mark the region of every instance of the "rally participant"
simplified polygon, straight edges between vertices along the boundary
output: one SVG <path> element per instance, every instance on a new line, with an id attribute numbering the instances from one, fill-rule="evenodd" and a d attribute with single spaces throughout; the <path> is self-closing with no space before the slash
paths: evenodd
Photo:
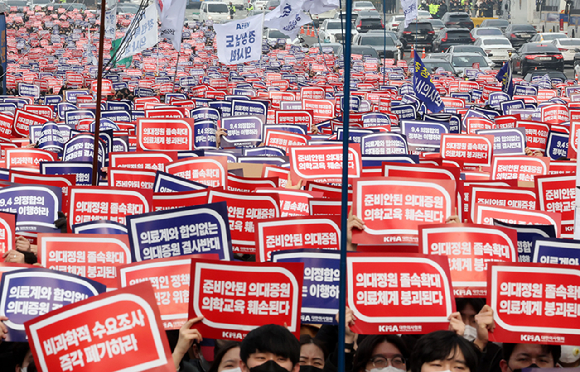
<path id="1" fill-rule="evenodd" d="M 559 363 L 562 367 L 567 368 L 575 368 L 580 367 L 580 346 L 576 346 L 563 345 L 561 348 L 561 355 L 559 359 Z"/>
<path id="2" fill-rule="evenodd" d="M 326 351 L 322 343 L 318 340 L 307 334 L 301 334 L 300 341 L 301 346 L 300 351 L 300 372 L 322 372 L 325 365 L 326 355 Z"/>
<path id="3" fill-rule="evenodd" d="M 193 324 L 198 322 L 204 318 L 202 316 L 189 320 L 183 324 L 179 331 L 179 339 L 173 351 L 172 356 L 175 367 L 177 371 L 182 370 L 179 368 L 183 367 L 182 371 L 193 371 L 193 366 L 183 362 L 183 358 L 192 347 L 194 343 L 200 343 L 203 339 L 201 334 L 196 328 L 191 328 Z"/>
<path id="4" fill-rule="evenodd" d="M 214 360 L 211 367 L 207 372 L 239 371 L 240 353 L 240 343 L 235 341 L 229 341 L 219 348 L 215 348 L 215 352 Z"/>
<path id="5" fill-rule="evenodd" d="M 403 372 L 407 370 L 407 361 L 409 356 L 407 351 L 407 347 L 400 337 L 395 335 L 375 335 L 365 337 L 358 348 L 353 363 L 353 372 L 376 372 L 380 371 Z"/>
<path id="6" fill-rule="evenodd" d="M 340 352 L 344 353 L 346 370 L 350 370 L 353 364 L 353 360 L 355 347 L 358 337 L 356 333 L 351 330 L 351 327 L 355 325 L 356 319 L 351 309 L 347 307 L 345 310 L 345 331 L 344 350 L 339 351 L 338 338 L 338 327 L 330 325 L 323 325 L 317 334 L 316 337 L 327 350 L 334 350 L 326 360 L 324 366 L 324 371 L 333 372 L 337 371 L 338 360 L 338 356 Z M 336 316 L 337 323 L 339 319 L 339 313 Z"/>
<path id="7" fill-rule="evenodd" d="M 519 371 L 524 368 L 555 368 L 561 356 L 561 347 L 558 345 L 522 344 L 517 344 L 503 343 L 503 358 L 500 362 L 501 372 L 510 372 Z"/>
<path id="8" fill-rule="evenodd" d="M 268 324 L 255 329 L 249 332 L 241 344 L 240 353 L 240 367 L 243 372 L 299 372 L 300 368 L 300 344 L 294 335 L 286 328 L 280 325 Z"/>
<path id="9" fill-rule="evenodd" d="M 473 346 L 464 338 L 452 331 L 442 331 L 433 332 L 420 338 L 415 345 L 414 350 L 411 356 L 411 372 L 438 372 L 442 371 L 461 372 L 475 372 L 477 369 L 478 360 L 476 352 Z"/>

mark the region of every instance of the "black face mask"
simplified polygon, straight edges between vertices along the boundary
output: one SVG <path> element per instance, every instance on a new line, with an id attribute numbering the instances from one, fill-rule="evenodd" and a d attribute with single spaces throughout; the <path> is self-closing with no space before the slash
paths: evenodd
<path id="1" fill-rule="evenodd" d="M 530 365 L 524 368 L 541 368 L 536 364 L 534 363 Z M 512 372 L 522 372 L 522 369 L 513 369 Z"/>
<path id="2" fill-rule="evenodd" d="M 308 365 L 304 365 L 300 367 L 300 372 L 323 372 L 323 369 L 314 366 Z"/>
<path id="3" fill-rule="evenodd" d="M 281 366 L 273 360 L 270 360 L 265 363 L 261 364 L 261 365 L 250 368 L 250 372 L 289 372 L 288 370 Z"/>

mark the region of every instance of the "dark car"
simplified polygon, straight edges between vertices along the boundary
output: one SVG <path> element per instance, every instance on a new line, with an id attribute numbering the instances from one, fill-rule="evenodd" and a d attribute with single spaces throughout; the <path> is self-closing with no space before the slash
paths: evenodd
<path id="1" fill-rule="evenodd" d="M 567 81 L 568 79 L 565 74 L 561 71 L 542 69 L 537 69 L 539 70 L 534 70 L 529 72 L 524 78 L 525 81 L 529 82 L 534 78 L 539 76 L 543 76 L 547 74 L 551 79 L 560 79 L 563 81 Z"/>
<path id="2" fill-rule="evenodd" d="M 374 58 L 378 58 L 378 55 L 377 50 L 369 46 L 354 46 L 354 44 L 351 48 L 351 54 L 355 54 Z M 336 54 L 337 58 L 344 54 L 343 44 L 340 44 L 340 47 Z"/>
<path id="3" fill-rule="evenodd" d="M 397 36 L 398 38 L 406 49 L 411 48 L 412 45 L 416 45 L 419 49 L 424 47 L 428 51 L 432 51 L 432 45 L 435 35 L 432 25 L 426 21 L 421 21 L 416 23 L 411 23 L 406 27 L 404 26 L 404 22 L 399 25 L 397 29 Z"/>
<path id="4" fill-rule="evenodd" d="M 452 45 L 458 45 L 473 44 L 475 40 L 471 34 L 469 29 L 465 28 L 447 28 L 440 31 L 437 35 L 433 42 L 433 51 L 438 52 L 443 52 Z"/>
<path id="5" fill-rule="evenodd" d="M 378 29 L 384 29 L 384 25 L 380 16 L 378 13 L 371 12 L 367 12 L 363 15 L 359 14 L 354 23 L 356 30 L 360 33 L 365 33 L 371 30 Z"/>
<path id="6" fill-rule="evenodd" d="M 474 24 L 470 17 L 467 13 L 463 12 L 448 12 L 440 19 L 445 25 L 446 28 L 453 28 L 451 27 L 460 28 L 467 28 L 470 30 L 474 28 Z"/>
<path id="7" fill-rule="evenodd" d="M 384 35 L 372 33 L 367 33 L 365 34 L 360 34 L 356 35 L 353 41 L 353 45 L 362 46 L 369 46 L 373 48 L 377 51 L 379 58 L 392 58 L 396 60 L 398 59 L 398 49 L 395 40 L 389 36 L 385 37 Z"/>
<path id="8" fill-rule="evenodd" d="M 528 42 L 537 34 L 536 29 L 532 25 L 528 24 L 511 24 L 505 29 L 504 34 L 508 39 L 511 43 L 514 48 L 519 47 Z"/>
<path id="9" fill-rule="evenodd" d="M 502 30 L 502 33 L 509 25 L 509 21 L 508 21 L 504 19 L 486 19 L 484 20 L 483 20 L 479 27 L 494 27 L 498 28 Z"/>
<path id="10" fill-rule="evenodd" d="M 562 54 L 552 43 L 526 43 L 516 53 L 512 55 L 513 67 L 513 73 L 520 71 L 522 76 L 526 75 L 528 71 L 537 68 L 564 71 L 564 59 Z"/>
<path id="11" fill-rule="evenodd" d="M 422 59 L 425 66 L 430 72 L 434 72 L 438 69 L 441 68 L 446 71 L 450 72 L 454 75 L 456 75 L 456 71 L 448 60 L 442 59 L 430 58 Z"/>

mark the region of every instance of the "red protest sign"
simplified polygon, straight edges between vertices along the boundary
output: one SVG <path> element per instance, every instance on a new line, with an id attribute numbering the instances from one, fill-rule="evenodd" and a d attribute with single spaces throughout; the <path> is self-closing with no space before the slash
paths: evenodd
<path id="1" fill-rule="evenodd" d="M 449 266 L 454 295 L 458 297 L 487 297 L 487 280 L 488 262 L 517 262 L 517 233 L 514 229 L 504 228 L 497 226 L 490 227 L 485 225 L 465 224 L 445 224 L 443 225 L 424 225 L 419 227 L 419 246 L 423 254 L 439 256 L 447 256 L 449 260 Z"/>
<path id="2" fill-rule="evenodd" d="M 108 173 L 108 181 L 110 186 L 115 187 L 127 188 L 146 189 L 153 189 L 156 175 L 156 171 L 150 170 L 137 170 L 122 168 L 109 168 Z"/>
<path id="3" fill-rule="evenodd" d="M 493 155 L 493 151 L 494 135 L 473 135 L 451 134 L 442 134 L 441 139 L 441 157 L 444 159 L 459 160 L 464 161 L 464 166 L 490 166 Z"/>
<path id="4" fill-rule="evenodd" d="M 421 334 L 449 328 L 448 316 L 456 310 L 450 279 L 448 260 L 444 257 L 426 256 L 417 254 L 349 253 L 347 257 L 347 305 L 352 311 L 357 320 L 352 330 L 359 334 Z"/>
<path id="5" fill-rule="evenodd" d="M 471 220 L 474 220 L 474 208 L 476 204 L 488 205 L 521 209 L 528 210 L 534 210 L 537 208 L 536 197 L 536 193 L 528 188 L 523 188 L 499 186 L 483 186 L 473 185 L 470 192 L 471 196 L 470 202 Z"/>
<path id="6" fill-rule="evenodd" d="M 545 123 L 541 123 L 533 121 L 517 121 L 516 127 L 520 127 L 525 128 L 526 138 L 526 146 L 533 150 L 539 150 L 543 152 L 546 150 L 547 139 L 550 129 L 550 125 Z"/>
<path id="7" fill-rule="evenodd" d="M 265 146 L 270 146 L 279 148 L 283 150 L 287 153 L 289 152 L 291 147 L 296 146 L 307 146 L 308 142 L 308 137 L 300 134 L 279 130 L 267 130 L 266 133 Z"/>
<path id="8" fill-rule="evenodd" d="M 496 328 L 490 335 L 490 341 L 512 343 L 526 343 L 568 345 L 575 345 L 580 343 L 580 318 L 578 314 L 580 307 L 580 271 L 575 267 L 559 265 L 520 263 L 492 263 L 488 272 L 488 291 L 487 302 L 493 309 Z"/>
<path id="9" fill-rule="evenodd" d="M 333 101 L 324 99 L 302 99 L 302 107 L 304 110 L 308 110 L 312 111 L 315 124 L 326 120 L 334 118 L 335 105 Z"/>
<path id="10" fill-rule="evenodd" d="M 13 249 L 14 249 L 15 239 L 15 234 L 16 214 L 9 213 L 5 212 L 0 212 L 0 262 L 4 262 L 3 254 Z"/>
<path id="11" fill-rule="evenodd" d="M 259 178 L 239 177 L 229 173 L 226 180 L 228 180 L 226 190 L 228 191 L 249 193 L 254 191 L 259 188 L 270 187 L 278 187 L 279 181 L 277 177 Z"/>
<path id="12" fill-rule="evenodd" d="M 208 194 L 208 190 L 203 190 L 199 191 L 174 192 L 168 193 L 154 193 L 152 199 L 152 211 L 158 211 L 179 208 L 189 206 L 207 204 Z"/>
<path id="13" fill-rule="evenodd" d="M 320 146 L 294 147 L 290 149 L 290 166 L 292 182 L 294 184 L 298 183 L 300 179 L 309 180 L 315 180 L 319 182 L 330 183 L 334 182 L 338 183 L 342 183 L 342 167 L 343 163 L 342 152 L 342 146 L 328 145 Z M 360 148 L 359 144 L 349 144 L 348 172 L 349 178 L 357 178 L 361 176 L 362 164 Z"/>
<path id="14" fill-rule="evenodd" d="M 549 166 L 549 159 L 545 158 L 526 156 L 496 156 L 493 158 L 492 173 L 492 180 L 509 180 L 514 179 L 519 181 L 517 182 L 533 182 L 535 176 L 542 176 L 548 174 Z"/>
<path id="15" fill-rule="evenodd" d="M 224 201 L 227 203 L 228 213 L 232 243 L 234 252 L 255 254 L 256 250 L 255 230 L 255 224 L 257 220 L 269 220 L 280 217 L 279 197 L 275 194 L 270 195 L 261 193 L 255 194 L 209 190 L 208 203 L 214 203 Z"/>
<path id="16" fill-rule="evenodd" d="M 545 123 L 552 124 L 558 124 L 570 121 L 569 120 L 569 114 L 568 109 L 566 105 L 560 104 L 552 104 L 545 106 L 541 107 L 541 121 Z"/>
<path id="17" fill-rule="evenodd" d="M 39 164 L 46 161 L 57 161 L 58 157 L 57 154 L 52 152 L 38 149 L 20 148 L 8 148 L 5 150 L 6 160 L 6 168 L 10 169 L 23 170 L 30 172 L 40 173 Z"/>
<path id="18" fill-rule="evenodd" d="M 52 106 L 38 105 L 30 105 L 26 104 L 28 105 L 24 105 L 24 110 L 31 113 L 51 119 L 54 117 L 54 112 Z"/>
<path id="19" fill-rule="evenodd" d="M 165 372 L 175 371 L 173 360 L 163 328 L 153 292 L 149 283 L 141 283 L 134 286 L 99 295 L 50 312 L 25 323 L 26 331 L 36 363 L 44 371 L 55 371 L 130 370 Z"/>
<path id="20" fill-rule="evenodd" d="M 137 140 L 137 150 L 142 151 L 148 150 L 153 151 L 190 151 L 194 149 L 194 133 L 193 128 L 194 122 L 194 118 L 174 119 L 151 119 L 141 118 L 137 120 L 136 132 Z"/>
<path id="21" fill-rule="evenodd" d="M 131 262 L 131 257 L 128 235 L 60 234 L 49 234 L 39 233 L 38 238 L 38 260 L 41 265 L 52 270 L 67 272 L 98 281 L 107 286 L 108 290 L 116 288 L 118 272 L 117 267 Z"/>
<path id="22" fill-rule="evenodd" d="M 16 110 L 12 127 L 12 132 L 13 136 L 18 137 L 29 137 L 29 129 L 30 125 L 40 125 L 44 124 L 51 119 L 25 111 L 24 110 L 16 109 Z"/>
<path id="23" fill-rule="evenodd" d="M 72 187 L 70 193 L 68 221 L 70 227 L 75 224 L 97 220 L 109 220 L 123 224 L 126 224 L 125 219 L 127 215 L 133 215 L 146 213 L 150 212 L 150 208 L 152 195 L 152 191 L 143 189 L 137 190 L 108 187 Z"/>
<path id="24" fill-rule="evenodd" d="M 310 133 L 312 128 L 313 122 L 313 115 L 312 111 L 300 110 L 275 110 L 275 124 L 296 124 L 307 125 L 308 133 Z"/>
<path id="25" fill-rule="evenodd" d="M 423 181 L 392 177 L 370 177 L 354 181 L 353 214 L 363 220 L 365 227 L 364 231 L 357 230 L 353 231 L 353 242 L 359 244 L 412 243 L 417 243 L 418 226 L 424 224 L 439 224 L 444 223 L 454 210 L 455 190 L 453 181 L 432 179 Z"/>
<path id="26" fill-rule="evenodd" d="M 271 253 L 276 251 L 292 249 L 311 248 L 332 249 L 336 250 L 340 249 L 339 241 L 340 239 L 340 221 L 339 216 L 307 216 L 309 217 L 291 218 L 286 218 L 263 220 L 256 223 L 256 229 L 255 240 L 257 243 L 257 262 L 264 262 L 270 261 Z"/>
<path id="27" fill-rule="evenodd" d="M 189 317 L 205 316 L 203 320 L 194 327 L 206 337 L 241 341 L 250 330 L 266 324 L 275 324 L 287 326 L 288 330 L 298 337 L 300 329 L 301 298 L 304 269 L 302 263 L 250 263 L 216 262 L 201 260 L 193 260 L 191 267 L 191 275 Z"/>
<path id="28" fill-rule="evenodd" d="M 112 81 L 107 79 L 101 79 L 102 83 L 101 90 L 102 88 L 102 94 L 109 95 L 110 95 L 114 94 L 114 90 L 113 88 Z M 96 80 L 91 82 L 91 91 L 96 93 L 97 91 L 98 81 Z"/>
<path id="29" fill-rule="evenodd" d="M 113 152 L 109 154 L 110 166 L 114 168 L 150 169 L 155 170 L 165 171 L 165 165 L 172 162 L 176 161 L 178 157 L 176 152 L 166 152 L 162 153 L 158 152 Z"/>
<path id="30" fill-rule="evenodd" d="M 185 112 L 185 108 L 177 107 L 171 108 L 163 108 L 149 109 L 145 110 L 145 117 L 152 119 L 181 119 L 185 117 L 184 110 Z"/>
<path id="31" fill-rule="evenodd" d="M 493 220 L 495 219 L 512 224 L 527 224 L 531 225 L 538 224 L 542 225 L 547 224 L 556 226 L 556 231 L 559 238 L 561 223 L 561 215 L 558 213 L 553 213 L 536 210 L 524 210 L 513 208 L 491 206 L 487 205 L 475 204 L 474 209 L 474 223 L 480 224 L 493 225 Z"/>
<path id="32" fill-rule="evenodd" d="M 574 223 L 574 214 L 576 195 L 576 175 L 571 176 L 554 176 L 536 177 L 536 192 L 538 196 L 539 206 L 539 210 L 555 213 L 561 213 L 562 224 Z"/>
<path id="33" fill-rule="evenodd" d="M 166 172 L 173 175 L 189 180 L 201 183 L 210 187 L 226 187 L 227 183 L 227 158 L 224 156 L 203 156 L 205 157 L 193 158 L 188 158 L 165 165 Z"/>

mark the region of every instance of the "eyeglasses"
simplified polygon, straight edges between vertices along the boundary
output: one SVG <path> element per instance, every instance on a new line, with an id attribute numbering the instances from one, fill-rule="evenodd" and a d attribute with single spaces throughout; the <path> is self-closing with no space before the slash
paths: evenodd
<path id="1" fill-rule="evenodd" d="M 384 368 L 388 366 L 390 361 L 390 365 L 396 368 L 401 369 L 406 369 L 405 366 L 406 361 L 403 357 L 397 356 L 390 359 L 386 358 L 382 356 L 374 356 L 369 362 L 369 364 L 372 364 L 374 368 Z"/>

